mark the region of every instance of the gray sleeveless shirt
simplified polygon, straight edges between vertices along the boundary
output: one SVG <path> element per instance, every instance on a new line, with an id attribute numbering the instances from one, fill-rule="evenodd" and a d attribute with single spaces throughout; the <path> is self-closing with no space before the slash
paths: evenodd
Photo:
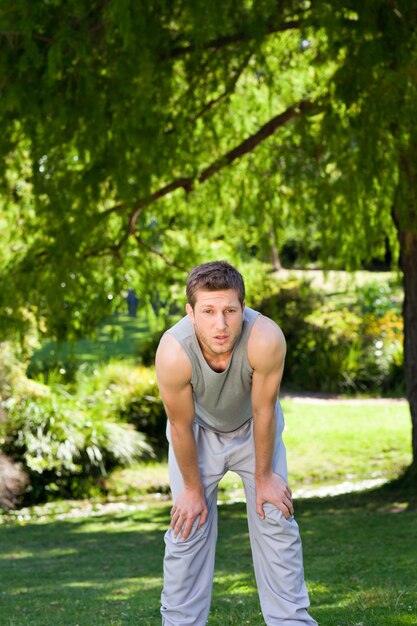
<path id="1" fill-rule="evenodd" d="M 203 427 L 220 432 L 231 432 L 239 428 L 252 417 L 251 391 L 253 370 L 248 362 L 247 349 L 248 339 L 253 325 L 260 313 L 245 307 L 242 331 L 234 347 L 226 369 L 222 372 L 215 372 L 208 364 L 203 355 L 194 330 L 194 325 L 187 316 L 167 331 L 174 336 L 183 348 L 190 360 L 192 368 L 192 375 L 191 382 L 195 407 L 195 421 Z"/>

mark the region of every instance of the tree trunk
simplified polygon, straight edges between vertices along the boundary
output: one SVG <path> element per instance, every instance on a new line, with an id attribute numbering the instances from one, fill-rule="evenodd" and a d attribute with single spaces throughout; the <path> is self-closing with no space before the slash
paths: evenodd
<path id="1" fill-rule="evenodd" d="M 400 267 L 403 273 L 404 300 L 403 305 L 404 337 L 404 366 L 407 398 L 409 402 L 412 425 L 412 464 L 405 476 L 406 480 L 410 485 L 417 497 L 417 354 L 417 169 L 415 157 L 417 144 L 413 142 L 400 153 L 399 168 L 399 179 L 392 211 L 392 216 L 396 227 L 400 250 Z"/>
<path id="2" fill-rule="evenodd" d="M 270 228 L 271 248 L 271 260 L 274 271 L 280 271 L 282 268 L 282 266 L 279 255 L 277 240 L 276 234 L 273 227 Z"/>
<path id="3" fill-rule="evenodd" d="M 412 422 L 412 433 L 413 473 L 417 473 L 417 232 L 399 227 L 398 234 L 400 245 L 400 265 L 403 273 L 404 295 L 403 311 L 404 327 L 404 361 L 407 398 L 409 402 Z"/>

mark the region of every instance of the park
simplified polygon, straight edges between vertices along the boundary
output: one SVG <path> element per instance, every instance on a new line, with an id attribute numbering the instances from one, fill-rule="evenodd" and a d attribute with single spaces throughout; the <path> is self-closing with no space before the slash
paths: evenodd
<path id="1" fill-rule="evenodd" d="M 278 324 L 286 338 L 285 366 L 280 387 L 289 482 L 302 541 L 305 578 L 312 616 L 320 626 L 412 626 L 417 624 L 417 151 L 417 14 L 412 0 L 357 2 L 251 0 L 240 2 L 93 0 L 20 0 L 0 6 L 0 239 L 0 626 L 159 626 L 165 533 L 169 525 L 172 502 L 167 463 L 166 416 L 155 368 L 155 355 L 162 335 L 185 315 L 185 282 L 193 266 L 223 259 L 237 268 L 246 283 L 246 305 Z M 209 626 L 265 625 L 254 573 L 243 484 L 236 473 L 227 472 L 217 493 L 218 535 Z"/>

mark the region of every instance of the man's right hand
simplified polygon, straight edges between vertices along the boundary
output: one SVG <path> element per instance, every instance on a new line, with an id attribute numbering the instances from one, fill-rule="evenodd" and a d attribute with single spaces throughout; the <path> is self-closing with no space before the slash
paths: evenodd
<path id="1" fill-rule="evenodd" d="M 198 529 L 203 525 L 206 520 L 208 513 L 203 486 L 196 488 L 190 488 L 184 487 L 171 510 L 171 521 L 170 528 L 172 528 L 175 539 L 180 533 L 183 540 L 187 539 L 190 533 L 196 518 L 200 516 L 198 525 Z"/>

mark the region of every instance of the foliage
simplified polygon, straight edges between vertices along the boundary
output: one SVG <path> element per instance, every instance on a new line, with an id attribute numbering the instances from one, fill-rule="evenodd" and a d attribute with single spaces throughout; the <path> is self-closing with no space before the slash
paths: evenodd
<path id="1" fill-rule="evenodd" d="M 34 501 L 50 496 L 80 496 L 96 489 L 100 490 L 100 479 L 115 467 L 127 465 L 150 450 L 141 435 L 128 426 L 106 416 L 94 415 L 81 409 L 76 403 L 55 394 L 41 402 L 31 400 L 21 403 L 3 402 L 7 417 L 3 427 L 3 450 L 24 465 L 30 477 L 29 497 Z"/>
<path id="2" fill-rule="evenodd" d="M 371 17 L 378 7 L 367 10 L 360 6 L 347 10 L 343 3 L 334 12 L 326 2 L 278 4 L 272 0 L 242 2 L 179 2 L 93 3 L 82 0 L 44 5 L 20 1 L 1 7 L 2 39 L 0 61 L 6 86 L 0 116 L 5 131 L 0 144 L 0 157 L 4 162 L 0 199 L 0 228 L 6 237 L 0 265 L 4 280 L 0 294 L 5 312 L 2 327 L 20 322 L 24 305 L 34 311 L 48 337 L 81 336 L 122 304 L 123 290 L 133 286 L 150 308 L 154 296 L 171 303 L 178 301 L 177 282 L 182 283 L 187 269 L 200 260 L 224 257 L 243 265 L 250 257 L 269 260 L 271 246 L 281 250 L 295 235 L 297 255 L 313 249 L 328 264 L 360 263 L 361 259 L 384 253 L 387 246 L 397 248 L 389 209 L 396 175 L 374 180 L 373 173 L 386 166 L 395 152 L 377 140 L 378 159 L 361 158 L 361 168 L 356 165 L 361 140 L 374 144 L 370 128 L 379 136 L 389 127 L 389 115 L 382 128 L 367 116 L 365 125 L 356 121 L 367 113 L 361 105 L 368 95 L 372 102 L 387 93 L 374 82 L 363 78 L 385 66 L 385 56 L 393 51 L 384 45 L 363 57 L 359 76 L 353 72 L 351 58 L 358 58 L 363 33 L 376 40 Z M 361 82 L 345 104 L 344 81 Z M 365 205 L 362 195 L 372 192 L 372 201 Z M 375 87 L 361 99 L 361 89 Z M 343 52 L 357 45 L 351 57 Z M 388 27 L 395 18 L 385 13 Z M 412 40 L 402 38 L 403 50 Z M 356 94 L 361 102 L 351 106 Z M 410 87 L 398 94 L 399 101 Z"/>
<path id="3" fill-rule="evenodd" d="M 0 431 L 0 440 L 3 452 L 22 465 L 31 480 L 25 497 L 33 501 L 56 496 L 79 496 L 100 491 L 103 486 L 103 477 L 114 468 L 128 465 L 134 460 L 146 455 L 150 455 L 152 451 L 143 434 L 135 430 L 133 426 L 125 421 L 95 394 L 71 394 L 62 387 L 49 388 L 26 378 L 21 368 L 17 370 L 13 363 L 10 369 L 15 374 L 3 384 L 9 393 L 2 393 Z M 121 414 L 123 403 L 122 398 L 119 408 Z"/>
<path id="4" fill-rule="evenodd" d="M 128 362 L 112 362 L 95 369 L 92 375 L 80 373 L 77 379 L 77 397 L 80 403 L 88 407 L 91 416 L 113 417 L 130 424 L 134 425 L 137 430 L 145 434 L 151 445 L 160 453 L 166 449 L 166 439 L 165 434 L 166 418 L 156 381 L 156 376 L 154 367 L 147 368 L 134 366 Z"/>
<path id="5" fill-rule="evenodd" d="M 377 318 L 381 318 L 389 312 L 395 309 L 398 309 L 398 304 L 393 300 L 391 288 L 388 284 L 375 282 L 373 283 L 369 283 L 358 291 L 358 304 L 362 314 L 372 314 Z"/>
<path id="6" fill-rule="evenodd" d="M 196 170 L 196 161 L 207 164 L 227 146 L 257 124 L 249 118 L 262 102 L 252 103 L 245 118 L 228 115 L 226 105 L 241 74 L 247 70 L 249 81 L 257 80 L 257 55 L 275 4 L 270 0 L 243 5 L 238 2 L 207 4 L 203 2 L 171 4 L 162 2 L 110 3 L 75 1 L 64 4 L 35 4 L 22 0 L 16 4 L 2 7 L 0 15 L 3 26 L 0 65 L 7 87 L 0 116 L 5 132 L 0 143 L 0 155 L 6 167 L 2 181 L 2 224 L 9 237 L 0 264 L 5 277 L 14 274 L 12 284 L 5 280 L 0 291 L 9 320 L 19 320 L 21 303 L 28 303 L 47 320 L 46 333 L 61 338 L 86 332 L 120 303 L 122 289 L 132 285 L 150 303 L 157 284 L 161 299 L 171 296 L 176 281 L 184 278 L 186 268 L 207 254 L 213 239 L 217 241 L 216 254 L 228 255 L 238 238 L 222 247 L 224 213 L 216 208 L 220 198 L 211 197 L 212 210 L 201 214 L 197 205 L 180 198 L 181 212 L 177 200 L 163 193 L 157 209 L 145 210 L 155 190 L 174 178 L 192 175 Z M 211 53 L 211 39 L 241 31 L 244 41 L 226 47 L 220 56 Z M 251 102 L 245 90 L 238 98 L 238 109 Z M 267 89 L 264 85 L 261 100 L 267 110 Z M 283 11 L 276 23 L 287 18 Z"/>
<path id="7" fill-rule="evenodd" d="M 333 309 L 322 294 L 312 289 L 308 282 L 281 283 L 280 291 L 259 303 L 259 309 L 282 327 L 287 341 L 287 356 L 283 383 L 285 387 L 305 390 L 337 393 L 344 392 L 393 393 L 397 394 L 403 392 L 402 318 L 392 308 L 388 288 L 382 290 L 367 286 L 359 290 L 358 305 L 344 306 Z M 369 312 L 363 315 L 362 310 L 383 312 L 389 304 L 388 310 L 381 318 Z M 385 304 L 381 303 L 381 290 L 386 294 Z"/>
<path id="8" fill-rule="evenodd" d="M 0 401 L 8 400 L 14 397 L 19 399 L 36 398 L 42 399 L 50 396 L 50 390 L 44 385 L 42 385 L 33 380 L 27 378 L 25 374 L 26 364 L 19 356 L 15 345 L 10 342 L 4 342 L 0 344 Z"/>

